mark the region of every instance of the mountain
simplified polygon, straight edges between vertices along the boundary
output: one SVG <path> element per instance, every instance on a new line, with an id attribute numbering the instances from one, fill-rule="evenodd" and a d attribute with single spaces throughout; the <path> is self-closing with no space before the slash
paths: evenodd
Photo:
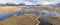
<path id="1" fill-rule="evenodd" d="M 25 4 L 24 3 L 20 3 L 17 5 L 21 6 L 25 6 Z"/>
<path id="2" fill-rule="evenodd" d="M 17 4 L 12 2 L 7 2 L 9 3 L 0 3 L 0 6 L 40 6 L 38 5 L 33 4 L 31 3 L 27 3 L 30 5 L 24 4 L 26 3 L 21 3 Z"/>
<path id="3" fill-rule="evenodd" d="M 0 6 L 4 6 L 6 4 L 4 3 L 0 3 Z"/>
<path id="4" fill-rule="evenodd" d="M 3 4 L 5 3 L 0 3 L 0 6 L 26 6 L 24 5 L 26 4 L 22 3 L 17 4 L 9 2 L 7 3 Z"/>
<path id="5" fill-rule="evenodd" d="M 13 3 L 6 3 L 5 6 L 19 6 L 17 4 Z"/>
<path id="6" fill-rule="evenodd" d="M 54 6 L 59 7 L 60 7 L 60 3 L 58 3 Z"/>

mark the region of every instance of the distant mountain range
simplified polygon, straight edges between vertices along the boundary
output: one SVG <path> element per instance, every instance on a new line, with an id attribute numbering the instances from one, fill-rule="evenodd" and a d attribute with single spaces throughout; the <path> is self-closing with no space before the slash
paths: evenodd
<path id="1" fill-rule="evenodd" d="M 38 5 L 27 5 L 23 3 L 16 4 L 14 3 L 7 3 L 3 4 L 5 3 L 0 3 L 0 6 L 40 6 Z M 51 6 L 52 5 L 53 6 L 60 7 L 60 3 L 56 3 L 58 4 L 51 4 L 47 6 Z M 44 5 L 43 4 L 43 6 L 44 6 Z"/>
<path id="2" fill-rule="evenodd" d="M 27 5 L 23 3 L 16 4 L 14 3 L 7 3 L 3 4 L 5 3 L 0 3 L 0 6 L 37 6 L 35 5 Z"/>
<path id="3" fill-rule="evenodd" d="M 7 4 L 0 3 L 0 6 L 25 6 L 25 4 L 23 3 L 18 4 L 12 3 L 5 3 Z"/>
<path id="4" fill-rule="evenodd" d="M 60 3 L 57 3 L 56 6 L 59 7 L 60 7 Z"/>

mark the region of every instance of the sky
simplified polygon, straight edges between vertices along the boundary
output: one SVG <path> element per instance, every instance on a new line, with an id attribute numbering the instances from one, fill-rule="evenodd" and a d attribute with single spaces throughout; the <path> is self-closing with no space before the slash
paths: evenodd
<path id="1" fill-rule="evenodd" d="M 19 3 L 24 3 L 28 5 L 37 4 L 44 4 L 42 5 L 49 4 L 54 4 L 60 2 L 60 0 L 0 0 L 0 2 L 5 3 L 9 2 L 13 2 L 18 4 Z"/>

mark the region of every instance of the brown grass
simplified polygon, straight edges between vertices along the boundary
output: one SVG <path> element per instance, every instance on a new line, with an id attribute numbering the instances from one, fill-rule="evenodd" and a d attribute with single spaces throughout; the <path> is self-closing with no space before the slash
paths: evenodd
<path id="1" fill-rule="evenodd" d="M 12 12 L 17 11 L 22 9 L 24 7 L 16 6 L 0 6 L 0 12 Z"/>
<path id="2" fill-rule="evenodd" d="M 2 21 L 0 21 L 0 25 L 34 25 L 38 24 L 38 20 L 36 18 L 38 17 L 39 19 L 39 17 L 32 14 L 27 14 L 18 16 L 15 15 L 10 18 L 6 19 Z M 60 8 L 48 7 L 43 7 L 45 6 L 41 7 L 40 6 L 38 7 L 27 7 L 23 6 L 25 7 L 19 6 L 0 6 L 0 12 L 13 12 L 24 9 L 29 10 L 46 10 L 53 11 L 60 12 Z M 52 19 L 54 18 L 50 18 L 46 20 L 49 20 L 46 22 L 49 22 L 55 25 L 60 25 L 60 19 L 54 19 L 56 18 Z M 57 24 L 55 23 L 58 22 Z"/>
<path id="3" fill-rule="evenodd" d="M 47 19 L 47 22 L 49 22 L 54 25 L 60 25 L 60 18 L 58 17 L 51 17 Z"/>
<path id="4" fill-rule="evenodd" d="M 29 10 L 46 10 L 53 11 L 60 12 L 60 8 L 54 7 L 48 7 L 40 6 L 34 7 L 22 6 L 0 6 L 0 12 L 5 12 L 9 11 L 7 12 L 11 11 L 14 12 L 12 11 L 16 11 L 24 9 Z"/>
<path id="5" fill-rule="evenodd" d="M 38 25 L 39 23 L 38 18 L 39 20 L 39 17 L 34 15 L 35 14 L 26 14 L 18 16 L 15 15 L 10 18 L 6 19 L 2 21 L 1 22 L 0 24 L 5 25 Z"/>

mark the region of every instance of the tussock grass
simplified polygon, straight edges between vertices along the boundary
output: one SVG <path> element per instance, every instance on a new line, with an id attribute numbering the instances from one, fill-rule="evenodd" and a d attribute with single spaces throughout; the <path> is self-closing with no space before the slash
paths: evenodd
<path id="1" fill-rule="evenodd" d="M 2 25 L 39 25 L 39 23 L 40 23 L 38 19 L 39 19 L 39 16 L 37 16 L 33 14 L 26 14 L 18 16 L 14 15 L 10 18 L 6 19 L 2 21 L 1 22 Z"/>
<path id="2" fill-rule="evenodd" d="M 49 22 L 54 25 L 60 25 L 60 17 L 49 17 L 47 20 L 47 22 Z"/>

